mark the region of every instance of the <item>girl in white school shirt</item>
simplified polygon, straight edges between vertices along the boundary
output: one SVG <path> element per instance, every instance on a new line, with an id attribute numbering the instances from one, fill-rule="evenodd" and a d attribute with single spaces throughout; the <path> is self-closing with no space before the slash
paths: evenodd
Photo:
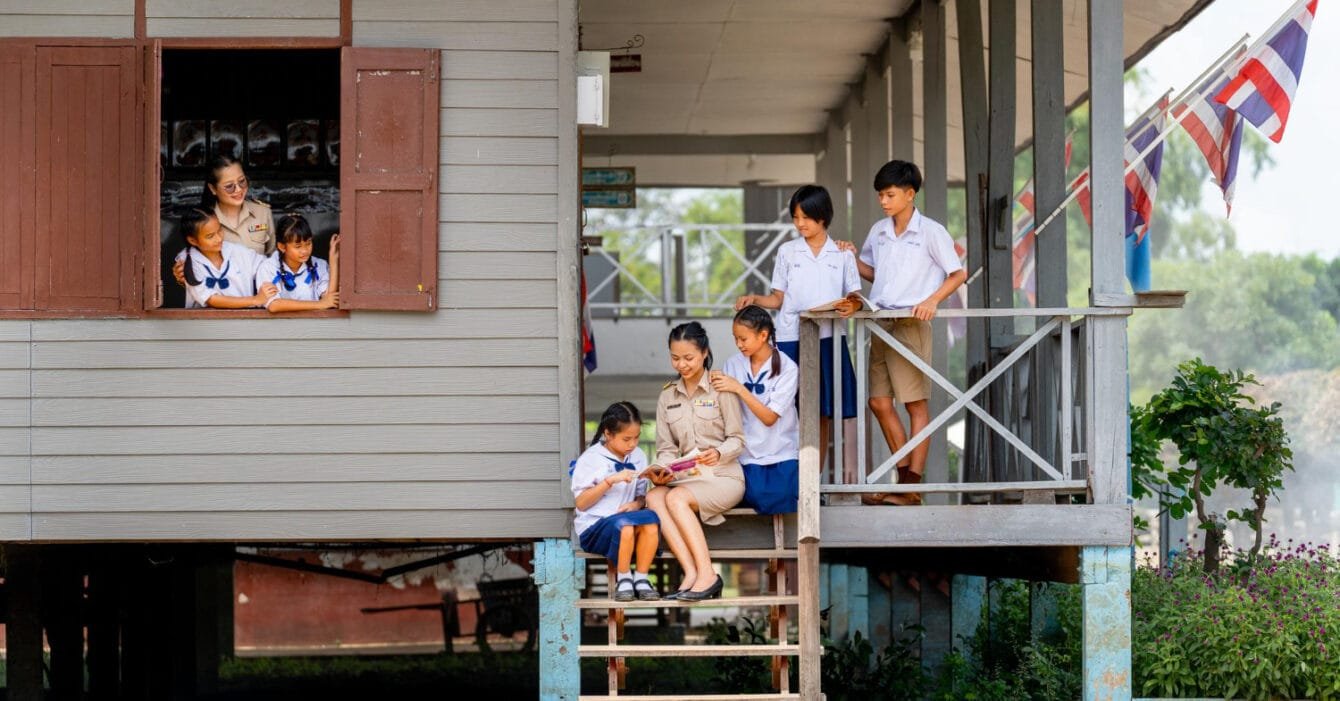
<path id="1" fill-rule="evenodd" d="M 574 463 L 570 487 L 575 498 L 574 529 L 579 535 L 580 546 L 586 552 L 603 555 L 614 565 L 617 577 L 613 597 L 619 601 L 660 599 L 647 576 L 659 543 L 659 520 L 657 514 L 644 508 L 647 480 L 640 477 L 647 468 L 646 456 L 638 447 L 642 421 L 640 413 L 632 403 L 624 401 L 612 405 L 604 412 L 591 445 Z M 636 571 L 630 571 L 636 558 Z"/>
<path id="2" fill-rule="evenodd" d="M 862 288 L 855 256 L 829 237 L 827 231 L 833 216 L 832 201 L 826 189 L 817 185 L 804 185 L 792 195 L 789 206 L 794 225 L 802 237 L 782 244 L 777 251 L 771 284 L 772 292 L 767 295 L 746 295 L 737 299 L 735 309 L 740 310 L 750 305 L 779 310 L 776 320 L 776 346 L 795 363 L 799 363 L 800 312 L 840 300 Z M 833 341 L 831 323 L 821 323 L 820 328 L 820 415 L 820 446 L 827 446 L 834 414 Z M 845 334 L 841 338 L 842 367 L 841 374 L 843 405 L 841 409 L 842 419 L 853 419 L 857 416 L 855 376 Z"/>
<path id="3" fill-rule="evenodd" d="M 727 360 L 722 371 L 712 373 L 711 384 L 718 392 L 736 394 L 744 404 L 743 419 L 746 447 L 740 459 L 745 478 L 745 491 L 743 502 L 762 514 L 793 513 L 798 509 L 798 420 L 796 404 L 798 369 L 795 363 L 774 347 L 775 328 L 771 316 L 761 307 L 750 305 L 738 312 L 734 318 L 733 335 L 740 353 Z"/>
<path id="4" fill-rule="evenodd" d="M 277 294 L 276 286 L 271 283 L 257 285 L 256 272 L 264 258 L 247 247 L 224 240 L 218 220 L 214 215 L 199 209 L 193 209 L 186 212 L 180 220 L 179 230 L 186 245 L 179 257 L 183 264 L 183 275 L 187 291 L 186 308 L 209 308 L 232 309 L 262 307 Z"/>
<path id="5" fill-rule="evenodd" d="M 331 238 L 331 265 L 322 259 L 312 256 L 313 234 L 307 220 L 299 214 L 287 214 L 280 220 L 276 234 L 277 250 L 262 263 L 257 272 L 257 284 L 269 282 L 277 287 L 277 295 L 266 303 L 267 310 L 273 313 L 296 311 L 331 309 L 339 305 L 334 281 L 338 265 L 339 235 Z"/>

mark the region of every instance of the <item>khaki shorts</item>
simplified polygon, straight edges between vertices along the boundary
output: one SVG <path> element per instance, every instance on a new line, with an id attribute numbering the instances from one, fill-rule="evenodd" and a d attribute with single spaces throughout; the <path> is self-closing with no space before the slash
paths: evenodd
<path id="1" fill-rule="evenodd" d="M 900 403 L 905 404 L 929 398 L 931 385 L 930 379 L 909 361 L 875 335 L 871 334 L 869 370 L 869 397 L 893 397 Z M 909 318 L 878 320 L 879 325 L 893 337 L 927 363 L 931 364 L 932 350 L 932 331 L 930 322 Z"/>

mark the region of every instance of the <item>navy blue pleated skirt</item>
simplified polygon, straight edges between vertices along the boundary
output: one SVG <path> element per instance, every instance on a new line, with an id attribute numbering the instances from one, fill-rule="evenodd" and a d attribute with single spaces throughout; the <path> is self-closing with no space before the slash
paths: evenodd
<path id="1" fill-rule="evenodd" d="M 582 550 L 589 553 L 603 555 L 611 561 L 617 561 L 621 536 L 621 529 L 625 526 L 659 525 L 659 520 L 655 513 L 647 508 L 634 511 L 614 514 L 603 518 L 590 526 L 579 535 L 579 542 Z"/>
<path id="2" fill-rule="evenodd" d="M 820 358 L 822 369 L 820 376 L 821 416 L 831 418 L 833 414 L 833 344 L 831 338 L 820 339 Z M 855 372 L 852 364 L 846 336 L 844 335 L 841 342 L 842 359 L 842 376 L 843 418 L 853 418 L 857 417 L 856 396 L 857 391 Z M 786 341 L 776 343 L 779 349 L 799 365 L 799 341 Z"/>
<path id="3" fill-rule="evenodd" d="M 745 489 L 743 503 L 761 514 L 774 514 L 795 513 L 798 508 L 798 460 L 792 459 L 769 465 L 741 464 L 745 480 Z"/>

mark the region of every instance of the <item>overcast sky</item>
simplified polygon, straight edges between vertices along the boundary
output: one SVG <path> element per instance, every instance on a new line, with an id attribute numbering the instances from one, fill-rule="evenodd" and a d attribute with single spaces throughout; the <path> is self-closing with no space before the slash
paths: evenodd
<path id="1" fill-rule="evenodd" d="M 1340 75 L 1340 3 L 1324 0 L 1319 5 L 1311 33 L 1302 75 L 1282 142 L 1270 146 L 1277 165 L 1253 181 L 1249 166 L 1240 169 L 1231 220 L 1237 230 L 1239 249 L 1284 253 L 1316 253 L 1328 259 L 1340 256 L 1340 168 L 1340 91 L 1335 88 Z M 1163 43 L 1139 64 L 1150 72 L 1157 94 L 1169 87 L 1179 92 L 1245 32 L 1255 41 L 1292 2 L 1280 0 L 1216 0 L 1186 27 Z M 1224 210 L 1217 188 L 1209 184 L 1203 204 L 1207 210 L 1222 216 Z M 1150 98 L 1127 95 L 1128 113 L 1138 112 L 1146 106 L 1133 104 Z"/>

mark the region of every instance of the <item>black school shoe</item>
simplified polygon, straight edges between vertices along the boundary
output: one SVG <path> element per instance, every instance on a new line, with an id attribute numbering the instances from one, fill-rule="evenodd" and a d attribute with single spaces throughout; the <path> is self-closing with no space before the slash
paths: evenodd
<path id="1" fill-rule="evenodd" d="M 677 598 L 681 601 L 697 602 L 712 599 L 717 599 L 721 598 L 724 586 L 724 582 L 718 574 L 714 584 L 706 590 L 700 592 L 691 590 L 680 592 Z"/>
<path id="2" fill-rule="evenodd" d="M 618 579 L 614 596 L 614 600 L 620 602 L 628 602 L 634 600 L 635 596 L 634 590 L 635 590 L 634 580 L 630 577 Z"/>
<path id="3" fill-rule="evenodd" d="M 659 594 L 647 579 L 635 579 L 633 583 L 633 588 L 637 598 L 642 601 L 654 601 L 662 599 Z"/>

